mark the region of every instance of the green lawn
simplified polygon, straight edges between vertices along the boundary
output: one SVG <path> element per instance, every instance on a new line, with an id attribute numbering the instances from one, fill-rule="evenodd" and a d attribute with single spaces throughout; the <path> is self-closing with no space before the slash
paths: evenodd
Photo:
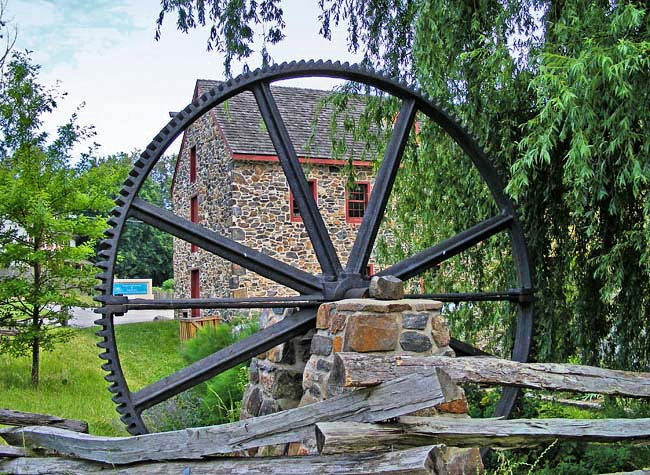
<path id="1" fill-rule="evenodd" d="M 105 373 L 100 367 L 103 361 L 98 358 L 99 348 L 95 347 L 99 338 L 94 335 L 97 328 L 75 330 L 74 338 L 65 345 L 60 345 L 54 352 L 41 354 L 41 381 L 37 390 L 30 386 L 30 358 L 14 358 L 0 354 L 0 407 L 24 411 L 51 414 L 64 417 L 84 420 L 89 423 L 91 433 L 106 435 L 127 435 L 111 400 L 111 393 L 107 391 L 108 384 L 103 378 Z M 180 345 L 178 337 L 178 321 L 160 321 L 116 326 L 116 335 L 122 368 L 132 390 L 136 390 L 167 375 L 184 366 L 180 353 Z"/>

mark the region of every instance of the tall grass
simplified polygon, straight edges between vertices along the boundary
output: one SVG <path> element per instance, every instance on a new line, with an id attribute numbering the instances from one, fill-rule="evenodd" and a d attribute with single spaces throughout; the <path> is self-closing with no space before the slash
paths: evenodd
<path id="1" fill-rule="evenodd" d="M 53 352 L 41 354 L 41 381 L 37 389 L 30 385 L 30 358 L 14 358 L 7 355 L 0 355 L 0 407 L 23 411 L 43 413 L 88 421 L 91 433 L 103 435 L 128 435 L 119 419 L 107 388 L 108 384 L 104 379 L 105 372 L 100 368 L 102 361 L 98 357 L 99 350 L 96 346 L 97 338 L 94 334 L 97 328 L 75 330 L 72 341 L 56 348 Z M 179 351 L 178 324 L 175 320 L 121 325 L 116 326 L 116 338 L 118 343 L 122 368 L 133 391 L 183 367 L 184 363 Z"/>

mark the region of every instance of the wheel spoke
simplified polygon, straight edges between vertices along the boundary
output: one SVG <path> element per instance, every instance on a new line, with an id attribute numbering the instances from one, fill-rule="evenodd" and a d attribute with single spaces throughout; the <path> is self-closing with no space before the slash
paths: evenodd
<path id="1" fill-rule="evenodd" d="M 416 108 L 414 99 L 408 99 L 403 101 L 396 123 L 394 127 L 381 165 L 378 171 L 370 198 L 347 264 L 347 272 L 354 273 L 360 273 L 366 268 L 385 210 L 394 182 L 413 121 L 415 116 Z"/>
<path id="2" fill-rule="evenodd" d="M 482 301 L 508 301 L 516 303 L 532 302 L 534 298 L 534 294 L 532 289 L 513 289 L 508 291 L 492 292 L 462 293 L 443 293 L 421 294 L 407 294 L 404 298 L 415 299 L 430 299 L 445 302 L 459 302 Z"/>
<path id="3" fill-rule="evenodd" d="M 271 92 L 268 83 L 261 83 L 254 86 L 252 90 L 271 139 L 288 182 L 289 186 L 298 205 L 300 214 L 307 232 L 324 275 L 333 277 L 341 273 L 341 265 L 321 215 L 310 191 L 308 183 L 300 164 L 294 147 Z"/>
<path id="4" fill-rule="evenodd" d="M 311 309 L 302 310 L 286 317 L 281 321 L 260 331 L 253 335 L 196 362 L 169 376 L 138 391 L 132 395 L 135 408 L 139 412 L 167 399 L 265 351 L 296 336 L 304 333 L 313 327 L 317 309 Z"/>
<path id="5" fill-rule="evenodd" d="M 486 220 L 442 242 L 399 262 L 382 271 L 377 275 L 393 275 L 403 280 L 413 277 L 469 248 L 501 231 L 509 226 L 513 219 L 509 214 L 502 214 Z"/>
<path id="6" fill-rule="evenodd" d="M 457 339 L 451 337 L 449 345 L 457 354 L 457 356 L 495 356 L 493 355 L 473 346 L 473 345 L 467 343 Z"/>
<path id="7" fill-rule="evenodd" d="M 276 282 L 302 293 L 313 293 L 321 290 L 322 286 L 316 277 L 264 254 L 225 237 L 200 225 L 180 217 L 164 209 L 154 206 L 139 198 L 135 198 L 129 211 L 129 215 L 168 233 L 193 244 Z"/>
<path id="8" fill-rule="evenodd" d="M 210 309 L 259 308 L 272 308 L 315 307 L 326 301 L 321 294 L 283 297 L 224 298 L 163 299 L 154 300 L 137 298 L 133 299 L 120 296 L 110 297 L 104 297 L 102 300 L 113 314 L 131 310 L 191 309 L 189 308 Z"/>

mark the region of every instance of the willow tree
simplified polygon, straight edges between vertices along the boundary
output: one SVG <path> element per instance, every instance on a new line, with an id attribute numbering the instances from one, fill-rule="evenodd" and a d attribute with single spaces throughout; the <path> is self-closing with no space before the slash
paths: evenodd
<path id="1" fill-rule="evenodd" d="M 377 0 L 370 2 L 334 0 L 319 0 L 320 33 L 327 38 L 345 28 L 350 51 L 362 53 L 364 63 L 415 85 L 464 121 L 488 153 L 518 207 L 528 239 L 538 298 L 535 343 L 536 358 L 559 361 L 574 355 L 588 364 L 600 361 L 634 370 L 650 364 L 650 348 L 647 342 L 650 296 L 650 205 L 648 194 L 650 133 L 648 129 L 650 85 L 650 15 L 644 2 L 594 1 L 479 0 L 472 2 L 450 2 L 442 0 Z M 448 139 L 431 124 L 423 124 L 418 143 L 407 153 L 402 173 L 409 178 L 397 181 L 395 191 L 399 197 L 387 211 L 397 241 L 407 246 L 384 245 L 381 250 L 386 259 L 430 245 L 441 237 L 466 228 L 488 214 L 492 204 L 476 173 Z M 280 1 L 191 0 L 180 2 L 163 0 L 158 22 L 162 24 L 166 14 L 176 14 L 178 28 L 186 32 L 198 25 L 211 25 L 209 45 L 225 53 L 225 68 L 228 75 L 232 60 L 249 58 L 257 48 L 268 63 L 267 45 L 283 41 L 284 17 Z M 427 289 L 479 290 L 503 288 L 511 279 L 505 266 L 495 264 L 507 256 L 505 242 L 497 240 L 452 261 L 425 281 Z M 466 309 L 455 330 L 471 337 L 495 326 L 507 312 L 474 306 Z M 261 45 L 255 45 L 255 29 L 263 31 Z"/>

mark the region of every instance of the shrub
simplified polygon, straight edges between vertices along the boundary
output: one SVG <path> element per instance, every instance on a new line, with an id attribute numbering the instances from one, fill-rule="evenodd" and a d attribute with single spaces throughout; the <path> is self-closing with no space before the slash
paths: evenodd
<path id="1" fill-rule="evenodd" d="M 174 289 L 174 280 L 175 279 L 171 278 L 164 281 L 163 280 L 162 286 L 162 290 L 167 291 L 173 291 Z"/>

